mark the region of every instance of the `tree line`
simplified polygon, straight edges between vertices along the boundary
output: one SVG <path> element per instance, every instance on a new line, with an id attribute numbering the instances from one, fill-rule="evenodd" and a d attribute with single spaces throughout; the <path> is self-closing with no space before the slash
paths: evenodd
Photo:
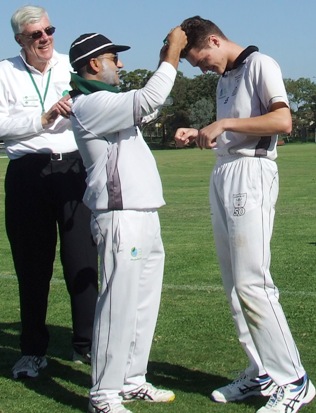
<path id="1" fill-rule="evenodd" d="M 170 96 L 156 119 L 143 126 L 142 131 L 145 138 L 152 147 L 156 146 L 172 146 L 174 133 L 178 127 L 189 127 L 202 128 L 215 120 L 216 116 L 216 88 L 218 80 L 218 75 L 211 73 L 198 75 L 192 78 L 185 77 L 181 71 L 179 71 Z M 309 79 L 301 78 L 297 80 L 284 79 L 284 81 L 288 94 L 293 120 L 293 127 L 291 136 L 284 136 L 279 138 L 288 142 L 300 140 L 301 141 L 316 140 L 316 84 Z M 129 72 L 122 70 L 120 73 L 121 91 L 125 91 L 142 88 L 153 74 L 153 72 L 143 69 L 139 69 Z"/>

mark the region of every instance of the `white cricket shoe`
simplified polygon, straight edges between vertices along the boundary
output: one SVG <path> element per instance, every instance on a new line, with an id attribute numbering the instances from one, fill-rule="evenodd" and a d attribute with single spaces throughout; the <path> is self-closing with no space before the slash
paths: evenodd
<path id="1" fill-rule="evenodd" d="M 240 376 L 231 383 L 218 389 L 213 391 L 210 398 L 214 401 L 222 403 L 241 400 L 251 396 L 268 396 L 272 395 L 277 386 L 269 376 L 264 376 L 253 378 L 249 377 L 246 373 L 242 373 Z"/>
<path id="2" fill-rule="evenodd" d="M 120 394 L 123 398 L 123 403 L 142 400 L 149 402 L 171 402 L 175 399 L 175 395 L 171 390 L 158 389 L 151 384 L 146 382 L 141 386 L 131 391 Z"/>
<path id="3" fill-rule="evenodd" d="M 316 394 L 314 385 L 312 383 L 308 378 L 306 374 L 303 379 L 304 379 L 302 385 L 288 384 L 283 386 L 277 387 L 275 392 L 271 396 L 269 400 L 266 405 L 258 410 L 257 413 L 296 413 L 302 407 L 312 401 Z"/>
<path id="4" fill-rule="evenodd" d="M 47 362 L 46 357 L 34 356 L 22 356 L 16 363 L 12 369 L 13 379 L 34 378 L 39 375 L 39 369 L 43 369 L 47 366 Z"/>
<path id="5" fill-rule="evenodd" d="M 131 411 L 126 409 L 121 403 L 103 403 L 99 405 L 93 405 L 90 400 L 89 402 L 88 409 L 88 413 L 132 413 Z"/>

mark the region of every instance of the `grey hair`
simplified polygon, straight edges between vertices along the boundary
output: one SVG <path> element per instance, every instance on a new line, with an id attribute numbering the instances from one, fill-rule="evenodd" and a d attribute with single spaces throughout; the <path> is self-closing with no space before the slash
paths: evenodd
<path id="1" fill-rule="evenodd" d="M 43 8 L 38 6 L 24 6 L 15 11 L 11 18 L 11 26 L 13 31 L 15 35 L 22 32 L 25 25 L 39 22 L 43 16 L 47 16 L 49 19 L 47 11 Z"/>

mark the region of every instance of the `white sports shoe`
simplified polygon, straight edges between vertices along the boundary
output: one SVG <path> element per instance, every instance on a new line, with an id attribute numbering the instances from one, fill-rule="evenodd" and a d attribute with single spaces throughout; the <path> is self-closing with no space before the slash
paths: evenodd
<path id="1" fill-rule="evenodd" d="M 93 405 L 90 400 L 89 402 L 88 409 L 88 413 L 132 413 L 131 411 L 126 409 L 121 403 L 105 403 L 98 405 Z"/>
<path id="2" fill-rule="evenodd" d="M 12 369 L 13 379 L 34 378 L 39 375 L 39 369 L 43 369 L 47 366 L 47 362 L 46 357 L 34 356 L 22 356 L 16 363 Z"/>
<path id="3" fill-rule="evenodd" d="M 75 351 L 73 351 L 72 357 L 72 361 L 77 364 L 86 364 L 91 365 L 91 352 L 85 353 L 86 354 L 81 354 Z"/>
<path id="4" fill-rule="evenodd" d="M 175 399 L 175 395 L 171 390 L 158 389 L 151 384 L 146 382 L 141 386 L 131 391 L 120 394 L 123 398 L 123 403 L 142 400 L 149 402 L 171 402 Z"/>
<path id="5" fill-rule="evenodd" d="M 270 396 L 277 387 L 277 386 L 269 376 L 264 376 L 253 378 L 249 377 L 246 373 L 242 373 L 240 376 L 231 383 L 218 389 L 213 391 L 211 395 L 211 399 L 217 402 L 224 403 L 234 401 L 242 400 L 248 397 L 253 396 Z"/>
<path id="6" fill-rule="evenodd" d="M 302 385 L 288 384 L 283 386 L 277 387 L 275 392 L 271 396 L 269 400 L 266 405 L 258 410 L 257 413 L 296 413 L 302 407 L 312 401 L 315 396 L 315 388 L 311 381 L 308 378 L 306 374 L 303 379 L 304 379 Z"/>

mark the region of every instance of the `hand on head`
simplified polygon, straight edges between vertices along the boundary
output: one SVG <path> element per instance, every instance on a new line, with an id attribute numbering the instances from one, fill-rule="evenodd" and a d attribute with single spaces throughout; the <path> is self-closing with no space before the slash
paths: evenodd
<path id="1" fill-rule="evenodd" d="M 181 51 L 187 44 L 187 37 L 185 33 L 181 28 L 182 27 L 178 26 L 172 29 L 171 29 L 166 38 L 166 44 L 170 46 L 171 45 L 175 43 L 181 47 Z"/>
<path id="2" fill-rule="evenodd" d="M 170 30 L 170 31 L 164 40 L 164 44 L 160 52 L 160 61 L 163 61 L 165 58 L 167 53 L 170 48 L 177 48 L 181 51 L 184 49 L 187 44 L 187 37 L 185 33 L 181 28 L 182 27 L 178 26 L 174 28 Z"/>

